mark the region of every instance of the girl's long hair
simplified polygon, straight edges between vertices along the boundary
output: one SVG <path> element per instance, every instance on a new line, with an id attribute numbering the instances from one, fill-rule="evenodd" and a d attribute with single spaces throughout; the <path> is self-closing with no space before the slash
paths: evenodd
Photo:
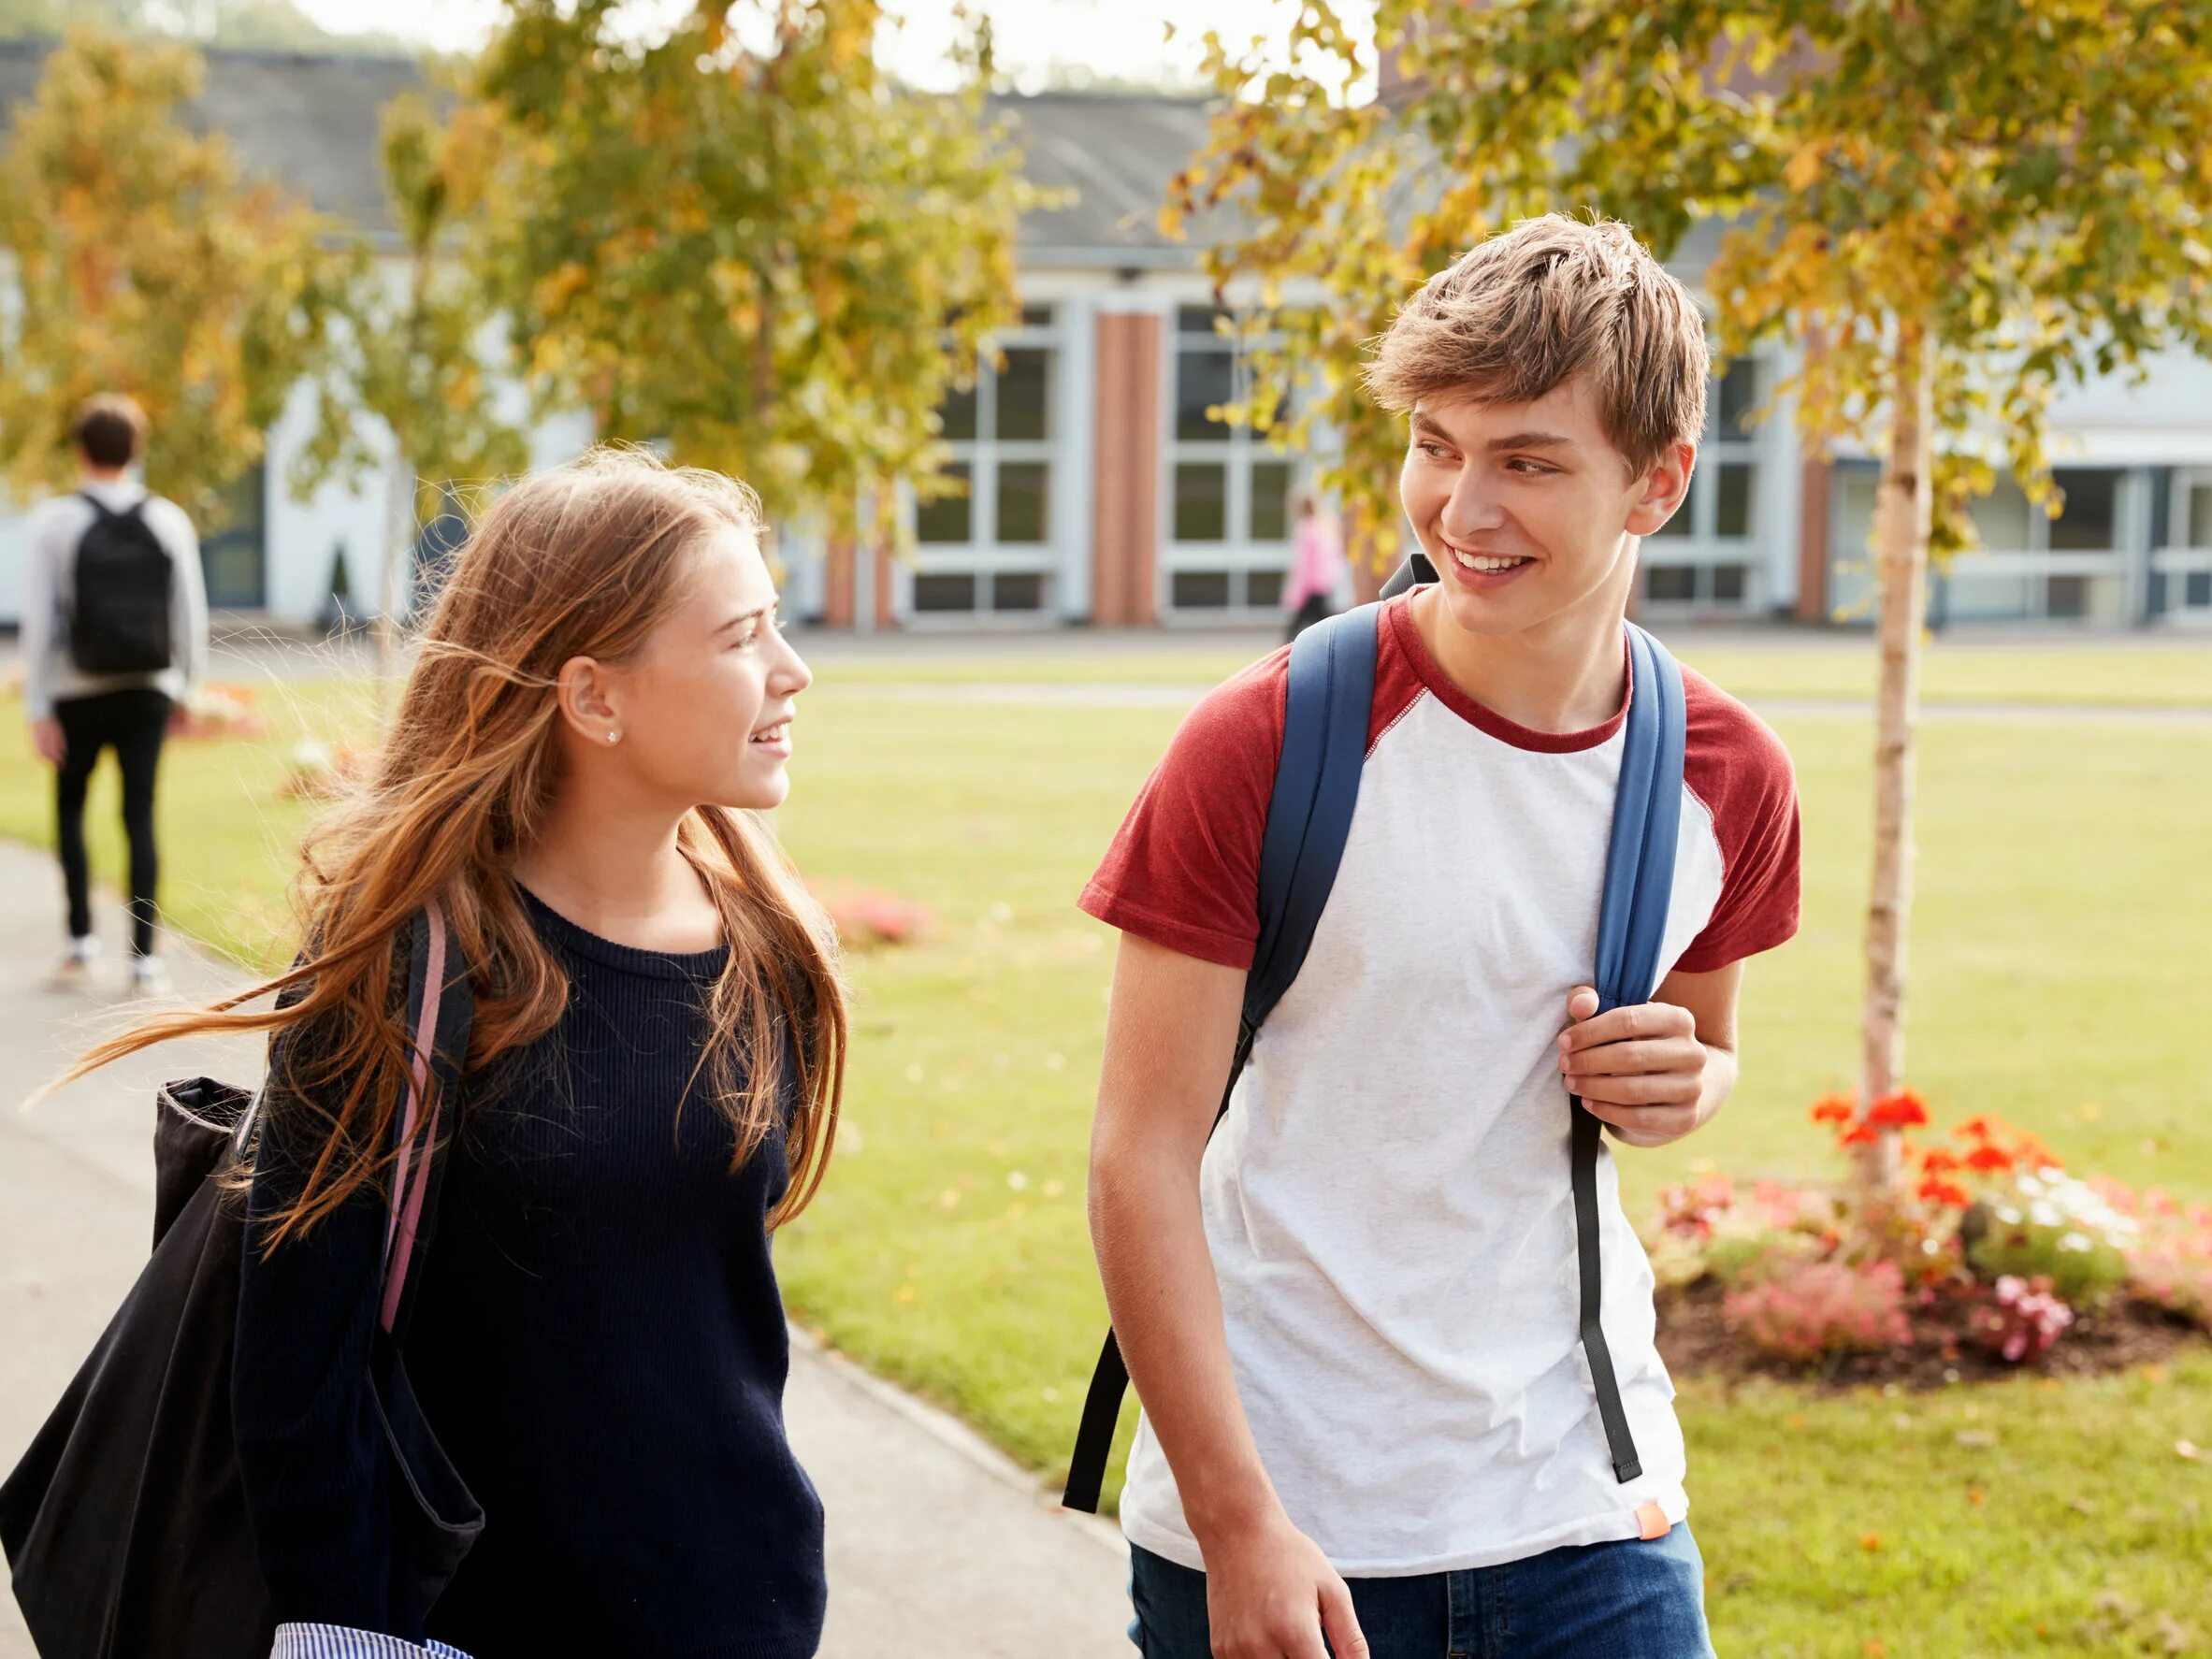
<path id="1" fill-rule="evenodd" d="M 637 451 L 602 449 L 517 483 L 483 516 L 453 561 L 372 771 L 306 838 L 293 894 L 304 946 L 293 970 L 209 1007 L 160 1015 L 88 1050 L 62 1083 L 169 1038 L 245 1031 L 314 1036 L 284 1045 L 284 1088 L 264 1089 L 262 1111 L 312 1114 L 312 1121 L 284 1125 L 284 1145 L 312 1148 L 297 1199 L 269 1217 L 268 1246 L 306 1232 L 364 1187 L 384 1183 L 411 1059 L 403 1000 L 405 951 L 396 946 L 426 900 L 439 897 L 477 999 L 467 1069 L 473 1071 L 548 1032 L 566 1007 L 568 978 L 537 934 L 508 871 L 544 823 L 561 778 L 557 674 L 572 656 L 618 664 L 635 654 L 683 591 L 688 552 L 726 525 L 760 536 L 758 502 L 746 486 L 714 472 L 670 468 Z M 784 1123 L 791 1179 L 770 1227 L 797 1216 L 819 1187 L 841 1103 L 848 1016 L 832 927 L 768 833 L 745 812 L 700 805 L 681 822 L 677 842 L 719 904 L 730 957 L 708 1000 L 708 1040 L 697 1072 L 733 1127 L 735 1169 Z M 245 1006 L 276 993 L 275 1008 Z"/>

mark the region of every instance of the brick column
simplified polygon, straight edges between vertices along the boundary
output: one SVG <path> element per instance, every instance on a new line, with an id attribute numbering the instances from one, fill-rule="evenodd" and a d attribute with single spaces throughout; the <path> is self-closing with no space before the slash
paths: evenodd
<path id="1" fill-rule="evenodd" d="M 1155 314 L 1102 312 L 1097 319 L 1092 551 L 1092 622 L 1101 627 L 1149 626 L 1156 623 L 1157 512 L 1163 460 L 1159 437 L 1161 321 Z"/>
<path id="2" fill-rule="evenodd" d="M 896 613 L 894 594 L 896 555 L 889 546 L 877 546 L 871 561 L 875 574 L 874 626 L 876 631 L 890 631 L 901 628 L 901 620 Z"/>
<path id="3" fill-rule="evenodd" d="M 1797 622 L 1819 625 L 1829 621 L 1829 585 L 1831 563 L 1830 537 L 1832 463 L 1809 454 L 1802 460 L 1800 502 L 1798 597 L 1792 613 Z"/>
<path id="4" fill-rule="evenodd" d="M 855 548 L 849 538 L 834 534 L 826 542 L 824 552 L 825 580 L 823 622 L 826 627 L 848 630 L 854 628 L 857 618 L 856 569 Z"/>

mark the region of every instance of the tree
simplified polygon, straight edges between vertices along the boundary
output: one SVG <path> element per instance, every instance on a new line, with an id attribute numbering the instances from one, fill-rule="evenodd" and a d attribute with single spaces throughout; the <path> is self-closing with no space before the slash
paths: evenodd
<path id="1" fill-rule="evenodd" d="M 1329 478 L 1384 541 L 1396 538 L 1386 499 L 1399 434 L 1356 395 L 1357 345 L 1383 327 L 1396 297 L 1450 254 L 1517 218 L 1550 209 L 1597 210 L 1626 221 L 1664 258 L 1701 219 L 1725 225 L 1706 282 L 1724 359 L 1777 338 L 1807 346 L 1789 382 L 1802 432 L 1816 450 L 1846 438 L 1875 442 L 1883 461 L 1874 543 L 1879 582 L 1875 830 L 1858 1089 L 1862 1116 L 1900 1089 L 1912 852 L 1913 745 L 1929 554 L 1967 544 L 1966 504 L 1993 486 L 1999 460 L 2055 512 L 2042 417 L 2056 389 L 2176 345 L 2212 353 L 2212 11 L 2161 0 L 1763 0 L 1758 6 L 1717 0 L 1377 0 L 1374 48 L 1400 69 L 1404 94 L 1354 106 L 1346 95 L 1355 73 L 1377 62 L 1323 0 L 1301 0 L 1291 69 L 1209 40 L 1208 70 L 1223 101 L 1205 151 L 1177 181 L 1166 220 L 1226 203 L 1248 219 L 1207 260 L 1217 284 L 1243 278 L 1263 289 L 1255 325 L 1281 330 L 1285 345 L 1258 354 L 1261 411 L 1300 373 L 1318 382 L 1296 426 L 1323 416 L 1345 437 L 1344 459 Z M 1896 1130 L 1871 1125 L 1859 1175 L 1870 1208 L 1893 1206 L 1901 1180 Z M 1282 307 L 1284 283 L 1318 282 L 1323 304 Z"/>
<path id="2" fill-rule="evenodd" d="M 455 226 L 480 209 L 488 137 L 484 110 L 464 108 L 442 124 L 423 94 L 396 98 L 382 113 L 381 158 L 403 250 L 403 271 L 389 271 L 364 239 L 353 244 L 329 368 L 319 384 L 317 432 L 300 455 L 293 484 L 303 493 L 333 476 L 356 479 L 381 459 L 386 481 L 386 525 L 374 628 L 380 697 L 394 686 L 398 621 L 409 606 L 418 524 L 437 512 L 454 481 L 481 481 L 521 469 L 528 461 L 525 438 L 495 408 L 497 374 L 505 367 L 499 331 L 491 322 L 480 286 L 460 261 Z M 389 439 L 381 451 L 364 439 L 357 415 L 365 413 L 382 423 Z"/>
<path id="3" fill-rule="evenodd" d="M 664 443 L 676 459 L 739 474 L 759 492 L 773 519 L 821 513 L 834 532 L 889 532 L 900 477 L 926 495 L 947 489 L 936 408 L 954 381 L 972 376 L 983 342 L 1015 317 L 1013 246 L 1017 216 L 1040 196 L 1020 179 L 1005 132 L 984 117 L 989 40 L 981 32 L 967 50 L 963 90 L 940 96 L 894 85 L 874 61 L 877 0 L 753 0 L 697 7 L 658 41 L 640 44 L 616 22 L 613 0 L 510 0 L 507 22 L 482 60 L 473 91 L 500 114 L 505 137 L 478 259 L 514 331 L 542 405 L 587 407 L 606 438 Z"/>
<path id="4" fill-rule="evenodd" d="M 16 303 L 0 312 L 0 467 L 17 493 L 65 485 L 75 474 L 67 430 L 77 406 L 95 391 L 127 391 L 144 405 L 154 427 L 146 468 L 149 484 L 212 520 L 220 488 L 263 455 L 263 436 L 295 381 L 318 365 L 335 287 L 331 264 L 318 244 L 321 221 L 270 185 L 246 183 L 221 135 L 194 136 L 175 119 L 176 108 L 196 94 L 203 66 L 188 49 L 138 47 L 80 29 L 46 59 L 36 99 L 19 111 L 0 166 L 0 248 L 12 265 Z"/>

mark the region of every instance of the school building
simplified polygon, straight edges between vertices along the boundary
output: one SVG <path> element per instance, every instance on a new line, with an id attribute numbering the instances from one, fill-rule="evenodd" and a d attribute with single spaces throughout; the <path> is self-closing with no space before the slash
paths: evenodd
<path id="1" fill-rule="evenodd" d="M 1025 219 L 1018 244 L 1022 320 L 1001 342 L 1005 359 L 945 411 L 965 495 L 913 509 L 918 551 L 907 560 L 825 543 L 795 526 L 779 535 L 792 614 L 851 629 L 1238 625 L 1274 621 L 1307 460 L 1207 416 L 1238 383 L 1234 346 L 1218 333 L 1196 244 L 1169 241 L 1154 223 L 1167 182 L 1205 140 L 1206 106 L 1163 95 L 1050 94 L 994 101 L 1013 120 L 1033 179 L 1074 191 L 1071 201 Z M 2212 363 L 2180 355 L 2157 361 L 2140 384 L 2114 378 L 2060 398 L 2052 421 L 2067 507 L 2052 521 L 2007 483 L 1977 512 L 1984 550 L 1957 560 L 1937 584 L 1930 609 L 1941 622 L 2045 622 L 2106 628 L 2212 623 Z M 1865 620 L 1875 463 L 1865 455 L 1814 459 L 1800 447 L 1786 407 L 1758 426 L 1746 418 L 1789 365 L 1786 349 L 1732 368 L 1713 387 L 1712 419 L 1690 501 L 1664 532 L 1645 541 L 1640 613 L 1649 618 Z M 411 60 L 213 50 L 194 120 L 228 132 L 246 164 L 352 224 L 386 225 L 377 156 L 378 110 L 422 78 Z M 305 389 L 269 433 L 267 462 L 230 485 L 231 521 L 204 548 L 210 599 L 221 608 L 282 624 L 311 625 L 327 614 L 338 569 L 358 616 L 377 596 L 384 485 L 379 476 L 295 500 L 282 483 L 310 429 Z M 0 624 L 17 617 L 24 550 L 21 513 L 0 506 Z M 33 94 L 44 46 L 0 42 L 0 116 Z M 590 439 L 581 416 L 548 422 L 531 435 L 537 462 L 562 459 Z M 1673 267 L 1696 290 L 1714 242 L 1708 229 L 1681 250 Z"/>

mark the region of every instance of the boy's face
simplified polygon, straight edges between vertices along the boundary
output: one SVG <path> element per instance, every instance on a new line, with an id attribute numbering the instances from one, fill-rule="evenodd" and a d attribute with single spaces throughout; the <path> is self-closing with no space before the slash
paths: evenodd
<path id="1" fill-rule="evenodd" d="M 1410 445 L 1401 474 L 1401 502 L 1426 555 L 1438 570 L 1447 613 L 1455 626 L 1476 634 L 1522 633 L 1567 612 L 1596 605 L 1616 612 L 1625 603 L 1636 539 L 1658 530 L 1684 498 L 1695 457 L 1695 446 L 1680 444 L 1637 478 L 1604 431 L 1588 383 L 1578 375 L 1531 402 L 1510 405 L 1424 399 L 1411 411 Z"/>

